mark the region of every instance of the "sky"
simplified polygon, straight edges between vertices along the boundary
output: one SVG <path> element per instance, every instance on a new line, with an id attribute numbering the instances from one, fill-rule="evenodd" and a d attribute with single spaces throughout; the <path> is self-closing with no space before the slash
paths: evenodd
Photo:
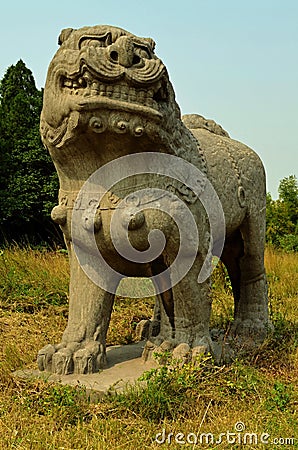
<path id="1" fill-rule="evenodd" d="M 53 0 L 45 2 L 35 0 L 17 1 L 4 1 L 1 7 L 1 19 L 0 36 L 1 43 L 0 78 L 4 75 L 8 67 L 21 59 L 33 73 L 38 88 L 44 87 L 47 70 L 50 61 L 58 48 L 57 40 L 62 28 L 78 28 L 88 25 L 106 24 L 118 26 L 142 37 L 152 37 L 156 42 L 156 53 L 163 61 L 167 67 L 182 113 L 197 113 L 218 122 L 228 131 L 231 137 L 245 143 L 256 151 L 263 161 L 267 176 L 267 189 L 276 199 L 278 186 L 281 179 L 290 175 L 298 175 L 298 0 L 204 0 L 112 0 L 108 1 L 96 0 L 81 1 L 73 0 Z"/>

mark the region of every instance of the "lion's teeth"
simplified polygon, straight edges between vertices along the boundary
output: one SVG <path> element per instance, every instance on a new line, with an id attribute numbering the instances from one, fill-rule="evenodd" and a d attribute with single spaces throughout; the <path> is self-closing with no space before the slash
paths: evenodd
<path id="1" fill-rule="evenodd" d="M 72 88 L 73 86 L 73 81 L 70 79 L 65 79 L 63 84 L 65 84 L 63 85 L 69 88 Z"/>
<path id="2" fill-rule="evenodd" d="M 106 86 L 102 84 L 100 84 L 99 88 L 99 92 L 101 96 L 104 96 L 106 93 Z"/>
<path id="3" fill-rule="evenodd" d="M 80 77 L 78 80 L 78 82 L 81 87 L 85 87 L 86 85 L 86 80 L 85 82 L 84 78 Z"/>
<path id="4" fill-rule="evenodd" d="M 117 99 L 120 98 L 121 94 L 120 91 L 120 87 L 119 85 L 115 85 L 114 88 L 113 97 Z"/>
<path id="5" fill-rule="evenodd" d="M 106 89 L 106 95 L 109 97 L 111 97 L 113 92 L 113 90 L 112 86 L 108 85 Z"/>
<path id="6" fill-rule="evenodd" d="M 91 95 L 98 95 L 99 91 L 99 83 L 97 82 L 93 82 L 91 86 Z"/>
<path id="7" fill-rule="evenodd" d="M 136 103 L 145 105 L 151 108 L 158 109 L 158 105 L 154 98 L 155 93 L 159 91 L 162 97 L 165 93 L 160 82 L 152 88 L 148 90 L 130 87 L 125 84 L 104 84 L 94 78 L 87 70 L 85 73 L 76 80 L 68 78 L 63 79 L 63 87 L 69 88 L 70 94 L 81 95 L 85 97 L 92 95 L 93 96 L 99 95 L 100 96 L 112 98 L 132 103 Z"/>
<path id="8" fill-rule="evenodd" d="M 146 93 L 144 90 L 140 90 L 137 94 L 137 100 L 139 103 L 143 103 L 145 99 Z"/>
<path id="9" fill-rule="evenodd" d="M 122 85 L 120 86 L 121 98 L 124 99 L 125 95 L 127 99 L 128 91 L 128 86 Z"/>
<path id="10" fill-rule="evenodd" d="M 134 88 L 131 88 L 129 92 L 129 97 L 130 101 L 135 102 L 137 98 L 136 91 Z"/>
<path id="11" fill-rule="evenodd" d="M 87 72 L 86 72 L 83 74 L 83 78 L 86 82 L 88 86 L 91 86 L 93 79 L 92 81 L 92 76 Z"/>

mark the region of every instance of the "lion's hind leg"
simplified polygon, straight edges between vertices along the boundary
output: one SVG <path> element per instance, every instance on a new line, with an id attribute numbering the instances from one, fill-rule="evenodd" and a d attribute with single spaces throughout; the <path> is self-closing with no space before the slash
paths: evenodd
<path id="1" fill-rule="evenodd" d="M 239 261 L 240 273 L 239 300 L 235 309 L 235 317 L 233 327 L 234 334 L 245 339 L 243 340 L 247 345 L 262 342 L 265 338 L 269 330 L 272 327 L 269 318 L 268 308 L 267 285 L 264 263 L 265 225 L 264 209 L 257 211 L 255 207 L 246 218 L 240 228 L 244 246 L 243 249 L 243 255 Z"/>

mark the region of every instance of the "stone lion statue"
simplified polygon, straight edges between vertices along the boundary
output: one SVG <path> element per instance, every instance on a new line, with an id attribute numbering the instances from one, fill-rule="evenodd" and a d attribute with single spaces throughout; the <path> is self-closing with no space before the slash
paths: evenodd
<path id="1" fill-rule="evenodd" d="M 266 281 L 264 266 L 265 206 L 265 175 L 261 160 L 250 148 L 230 138 L 221 126 L 196 114 L 181 116 L 166 67 L 154 52 L 155 43 L 152 39 L 138 37 L 122 29 L 107 25 L 62 30 L 59 40 L 60 46 L 49 67 L 45 89 L 40 129 L 43 142 L 53 160 L 60 180 L 59 203 L 52 211 L 52 219 L 61 226 L 69 253 L 70 269 L 70 284 L 68 325 L 59 344 L 49 344 L 38 352 L 38 369 L 63 374 L 96 372 L 106 364 L 106 339 L 118 278 L 112 277 L 98 265 L 92 273 L 104 273 L 104 285 L 94 281 L 88 272 L 92 255 L 99 251 L 108 265 L 124 277 L 153 277 L 157 293 L 157 304 L 153 321 L 148 327 L 144 356 L 148 358 L 155 349 L 183 349 L 182 353 L 194 354 L 207 351 L 217 355 L 219 345 L 211 336 L 209 328 L 211 310 L 210 275 L 198 282 L 198 275 L 207 260 L 210 267 L 212 254 L 218 255 L 226 267 L 231 281 L 235 303 L 234 321 L 231 331 L 231 340 L 239 339 L 243 342 L 259 342 L 264 339 L 269 327 Z M 118 222 L 124 221 L 131 248 L 140 253 L 148 251 L 150 233 L 158 228 L 164 235 L 164 249 L 147 260 L 130 259 L 118 253 L 111 235 L 111 223 L 118 205 L 122 205 Z M 131 175 L 114 183 L 112 188 L 105 186 L 105 177 L 114 175 L 114 168 L 100 178 L 87 205 L 83 193 L 78 207 L 77 199 L 87 180 L 106 165 L 119 160 L 117 168 Z M 132 168 L 123 157 L 129 155 L 138 158 L 140 154 L 151 158 L 170 155 L 178 166 L 165 163 L 161 173 L 131 173 Z M 224 216 L 224 235 L 215 225 L 210 233 L 213 200 L 204 206 L 200 200 L 207 190 L 211 185 Z M 198 191 L 194 193 L 185 175 L 171 179 L 171 170 L 179 172 L 179 160 L 198 170 Z M 171 283 L 174 262 L 181 246 L 180 260 L 193 257 L 191 267 L 176 283 Z M 166 195 L 171 212 L 158 207 L 157 201 L 150 207 L 150 192 L 155 186 Z M 198 237 L 196 247 L 190 222 L 183 222 L 184 204 L 195 221 Z M 145 187 L 147 191 L 142 201 L 133 193 Z M 180 232 L 188 233 L 184 244 L 179 246 Z M 178 227 L 175 218 L 186 225 Z M 105 192 L 101 197 L 94 195 L 101 190 Z"/>

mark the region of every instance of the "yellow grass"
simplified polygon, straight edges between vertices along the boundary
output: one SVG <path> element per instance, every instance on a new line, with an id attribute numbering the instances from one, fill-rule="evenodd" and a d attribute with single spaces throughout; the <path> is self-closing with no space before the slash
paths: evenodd
<path id="1" fill-rule="evenodd" d="M 1 251 L 0 262 L 0 449 L 68 449 L 106 449 L 211 448 L 216 449 L 245 448 L 282 448 L 277 445 L 238 445 L 225 442 L 219 445 L 182 445 L 174 442 L 162 444 L 155 443 L 155 435 L 165 428 L 167 433 L 213 433 L 216 437 L 229 430 L 233 433 L 235 424 L 240 421 L 244 423 L 248 432 L 269 433 L 272 438 L 296 438 L 295 444 L 290 448 L 298 448 L 298 390 L 297 386 L 298 372 L 298 255 L 266 250 L 266 266 L 269 288 L 270 314 L 275 326 L 275 333 L 267 339 L 260 349 L 227 367 L 204 369 L 204 375 L 192 385 L 193 369 L 184 370 L 173 380 L 168 372 L 164 376 L 164 381 L 149 390 L 146 398 L 140 393 L 132 394 L 120 402 L 109 398 L 97 404 L 90 403 L 84 393 L 70 388 L 56 387 L 42 381 L 19 381 L 11 377 L 11 372 L 22 367 L 36 367 L 36 355 L 39 348 L 50 342 L 59 342 L 67 321 L 67 309 L 68 261 L 64 254 L 52 252 L 42 252 L 13 248 Z M 112 317 L 108 339 L 109 344 L 132 342 L 135 338 L 134 333 L 136 322 L 152 315 L 154 299 L 130 299 L 119 296 L 116 300 Z M 227 326 L 232 317 L 232 299 L 229 281 L 220 269 L 213 276 L 214 311 L 211 324 L 216 327 Z M 179 386 L 164 398 L 165 402 L 178 401 L 173 412 L 175 419 L 168 415 L 164 419 L 152 420 L 161 402 L 159 396 L 163 389 L 168 389 L 174 381 Z M 191 387 L 179 393 L 182 381 Z"/>

